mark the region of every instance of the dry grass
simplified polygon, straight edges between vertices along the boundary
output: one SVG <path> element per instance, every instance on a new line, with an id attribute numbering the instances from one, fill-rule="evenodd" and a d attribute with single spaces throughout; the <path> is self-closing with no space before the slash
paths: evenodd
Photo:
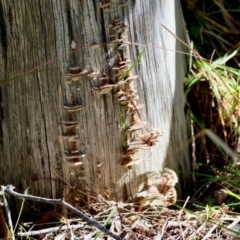
<path id="1" fill-rule="evenodd" d="M 82 209 L 88 216 L 92 216 L 98 222 L 103 223 L 115 208 L 115 212 L 107 226 L 112 232 L 126 240 L 129 239 L 183 239 L 234 239 L 237 233 L 233 231 L 240 226 L 239 224 L 240 218 L 223 206 L 218 208 L 206 208 L 200 211 L 191 212 L 187 210 L 176 210 L 160 207 L 146 209 L 143 213 L 135 212 L 132 204 L 123 204 L 103 201 L 105 202 L 93 204 L 87 208 Z M 66 223 L 62 223 L 58 226 L 54 228 L 50 228 L 45 224 L 41 226 L 38 225 L 39 229 L 43 227 L 46 229 L 38 230 L 31 230 L 32 226 L 37 226 L 36 223 L 24 223 L 31 228 L 24 233 L 23 229 L 16 234 L 17 237 L 21 237 L 29 235 L 29 239 L 94 239 L 98 231 L 94 228 L 88 225 L 80 219 L 67 219 Z M 103 234 L 101 234 L 98 239 L 113 239 Z M 90 214 L 94 209 L 95 215 Z"/>

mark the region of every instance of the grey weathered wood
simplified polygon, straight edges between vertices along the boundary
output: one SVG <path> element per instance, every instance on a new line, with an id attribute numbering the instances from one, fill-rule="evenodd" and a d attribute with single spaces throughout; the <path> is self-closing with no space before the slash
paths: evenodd
<path id="1" fill-rule="evenodd" d="M 84 192 L 89 196 L 91 191 L 99 193 L 105 197 L 128 200 L 137 190 L 138 186 L 148 174 L 161 169 L 166 165 L 176 170 L 190 170 L 191 166 L 187 148 L 180 149 L 187 139 L 187 125 L 184 112 L 185 100 L 183 92 L 183 79 L 186 69 L 186 56 L 178 54 L 174 50 L 186 51 L 171 34 L 161 27 L 161 23 L 185 41 L 185 29 L 179 1 L 154 0 L 150 1 L 140 0 L 131 2 L 129 7 L 118 9 L 115 4 L 113 13 L 103 14 L 98 5 L 98 1 L 88 0 L 71 0 L 61 1 L 53 0 L 41 1 L 24 0 L 20 1 L 0 1 L 0 28 L 1 32 L 0 45 L 0 62 L 1 82 L 16 78 L 1 87 L 1 126 L 2 130 L 0 154 L 0 184 L 14 184 L 20 192 L 30 186 L 31 192 L 37 195 L 48 197 L 64 197 L 73 204 L 78 203 L 73 199 Z M 102 45 L 97 49 L 83 48 L 94 41 L 104 43 L 108 39 L 106 27 L 108 23 L 117 13 L 123 22 L 129 24 L 128 41 L 136 43 L 149 44 L 144 55 L 134 71 L 140 77 L 134 83 L 140 97 L 139 103 L 145 104 L 145 108 L 139 111 L 143 120 L 147 121 L 149 129 L 158 128 L 163 132 L 163 136 L 155 148 L 142 154 L 144 160 L 130 172 L 120 166 L 123 140 L 120 125 L 120 111 L 114 91 L 104 95 L 99 95 L 90 89 L 94 82 L 85 77 L 77 83 L 70 85 L 65 83 L 68 67 L 75 64 L 86 67 L 95 67 L 107 72 L 109 58 L 111 62 L 116 53 L 116 49 L 108 54 L 106 45 Z M 86 173 L 86 182 L 77 178 L 81 175 L 81 167 L 74 168 L 75 175 L 71 175 L 73 169 L 64 162 L 63 152 L 67 146 L 60 137 L 63 131 L 61 122 L 67 115 L 61 106 L 70 102 L 72 93 L 86 108 L 77 113 L 77 120 L 80 125 L 78 132 L 80 136 L 79 149 L 87 154 L 83 160 Z M 127 50 L 133 62 L 143 47 L 130 45 Z M 78 51 L 70 54 L 72 39 L 76 42 Z M 101 167 L 97 168 L 97 163 L 103 163 Z M 76 91 L 79 84 L 82 91 Z M 186 178 L 181 184 L 186 184 Z"/>

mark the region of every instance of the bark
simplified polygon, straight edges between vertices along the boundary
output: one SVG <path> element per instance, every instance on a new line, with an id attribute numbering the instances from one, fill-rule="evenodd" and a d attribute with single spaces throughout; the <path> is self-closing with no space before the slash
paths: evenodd
<path id="1" fill-rule="evenodd" d="M 184 24 L 179 1 L 156 0 L 152 1 L 139 0 L 130 2 L 129 6 L 119 9 L 117 3 L 112 4 L 113 12 L 103 13 L 97 0 L 65 0 L 59 1 L 53 0 L 41 1 L 24 0 L 20 1 L 0 1 L 0 26 L 1 36 L 0 41 L 1 103 L 0 184 L 14 184 L 19 192 L 29 187 L 34 195 L 55 198 L 63 197 L 73 205 L 89 202 L 98 193 L 110 199 L 123 200 L 130 200 L 146 177 L 157 170 L 161 170 L 165 166 L 178 170 L 190 171 L 191 167 L 188 148 L 181 148 L 187 139 L 188 126 L 185 115 L 185 98 L 183 92 L 183 79 L 186 69 L 187 58 L 182 54 L 176 53 L 175 50 L 187 52 L 185 48 L 167 31 L 160 25 L 163 24 L 179 37 L 186 41 Z M 148 44 L 145 53 L 133 71 L 139 78 L 133 82 L 139 96 L 138 103 L 146 105 L 139 112 L 142 120 L 147 121 L 149 130 L 156 128 L 162 131 L 163 136 L 153 149 L 139 153 L 143 160 L 130 171 L 121 166 L 123 150 L 123 134 L 121 130 L 123 119 L 115 90 L 101 96 L 90 88 L 97 83 L 85 76 L 79 81 L 68 84 L 66 76 L 70 66 L 77 65 L 88 69 L 96 68 L 111 75 L 109 68 L 117 54 L 116 47 L 109 48 L 103 43 L 96 50 L 88 47 L 92 42 L 105 43 L 109 40 L 108 33 L 108 25 L 117 14 L 121 21 L 130 26 L 127 36 L 129 42 Z M 62 122 L 68 115 L 62 106 L 71 103 L 71 96 L 86 107 L 75 114 L 80 128 L 76 130 L 79 137 L 78 150 L 86 154 L 80 167 L 71 167 L 64 158 L 64 151 L 70 147 L 70 143 L 60 138 L 64 131 Z M 133 63 L 143 47 L 130 44 L 126 51 Z M 185 188 L 188 177 L 182 176 L 178 189 Z M 73 54 L 71 45 L 76 42 L 76 50 Z"/>

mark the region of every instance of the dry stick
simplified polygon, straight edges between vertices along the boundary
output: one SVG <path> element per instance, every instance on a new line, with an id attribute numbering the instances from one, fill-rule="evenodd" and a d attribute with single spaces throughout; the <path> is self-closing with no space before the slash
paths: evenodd
<path id="1" fill-rule="evenodd" d="M 178 218 L 179 225 L 181 232 L 181 233 L 183 240 L 185 240 L 185 239 L 182 228 L 181 221 L 181 217 L 183 210 L 186 206 L 190 198 L 189 196 L 188 196 L 181 210 L 180 211 Z"/>
<path id="2" fill-rule="evenodd" d="M 11 216 L 10 210 L 9 207 L 7 200 L 5 196 L 5 190 L 3 187 L 2 189 L 3 203 L 5 208 L 7 217 L 10 230 L 12 239 L 15 240 L 14 232 L 13 227 Z"/>
<path id="3" fill-rule="evenodd" d="M 199 53 L 186 43 L 182 40 L 169 29 L 165 26 L 162 24 L 160 25 L 167 30 L 170 34 L 180 42 L 194 53 L 194 56 L 200 58 L 198 59 L 206 60 L 202 57 L 201 57 Z"/>
<path id="4" fill-rule="evenodd" d="M 77 224 L 79 225 L 64 226 L 54 227 L 40 230 L 24 232 L 17 233 L 17 236 L 20 237 L 34 236 L 37 235 L 46 234 L 48 233 L 57 231 L 62 230 L 66 230 L 70 229 L 75 230 L 78 228 L 81 228 L 85 226 L 82 224 Z"/>
<path id="5" fill-rule="evenodd" d="M 108 235 L 117 240 L 122 240 L 122 238 L 116 235 L 110 231 L 102 225 L 94 220 L 89 218 L 90 217 L 85 216 L 82 212 L 75 208 L 73 206 L 66 202 L 62 199 L 51 199 L 40 197 L 30 195 L 26 194 L 21 194 L 14 191 L 14 186 L 9 185 L 7 186 L 1 186 L 3 192 L 5 192 L 17 198 L 41 202 L 52 204 L 59 204 L 69 209 L 78 215 L 86 222 L 90 225 L 91 225 L 97 228 Z"/>
<path id="6" fill-rule="evenodd" d="M 215 223 L 212 227 L 207 233 L 204 237 L 203 239 L 202 237 L 202 240 L 206 240 L 210 238 L 212 236 L 212 232 L 219 226 L 216 224 Z"/>
<path id="7" fill-rule="evenodd" d="M 75 190 L 70 184 L 70 183 L 67 182 L 58 172 L 52 165 L 51 167 L 52 169 L 62 182 L 66 184 L 70 189 L 71 190 L 76 193 L 80 192 L 82 194 L 86 196 L 88 196 L 88 194 L 83 191 L 82 191 L 79 189 Z M 92 195 L 90 196 L 93 197 L 91 198 L 98 199 Z"/>
<path id="8" fill-rule="evenodd" d="M 164 223 L 162 227 L 161 236 L 160 235 L 161 238 L 159 239 L 162 239 L 164 235 L 164 233 L 166 229 L 166 228 L 168 225 L 168 218 L 167 218 Z"/>

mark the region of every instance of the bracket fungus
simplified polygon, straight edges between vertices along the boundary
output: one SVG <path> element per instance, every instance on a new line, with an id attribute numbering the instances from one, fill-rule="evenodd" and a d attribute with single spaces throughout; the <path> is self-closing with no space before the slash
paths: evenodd
<path id="1" fill-rule="evenodd" d="M 67 151 L 66 149 L 65 154 L 65 159 L 73 159 L 82 158 L 86 156 L 86 154 L 81 153 L 81 152 L 76 150 L 74 151 Z"/>
<path id="2" fill-rule="evenodd" d="M 111 1 L 109 0 L 101 0 L 99 3 L 99 7 L 101 8 L 105 8 L 110 7 L 111 3 Z"/>
<path id="3" fill-rule="evenodd" d="M 72 126 L 68 128 L 67 129 L 66 133 L 63 135 L 62 136 L 63 139 L 71 139 L 76 138 L 79 136 L 76 134 L 76 130 L 78 127 L 78 125 L 74 125 L 76 126 Z"/>
<path id="4" fill-rule="evenodd" d="M 72 159 L 68 161 L 65 162 L 70 166 L 75 167 L 82 165 L 83 163 L 81 160 L 77 159 Z"/>
<path id="5" fill-rule="evenodd" d="M 66 111 L 71 112 L 76 112 L 81 110 L 85 107 L 83 106 L 85 105 L 77 104 L 74 97 L 72 95 L 71 100 L 71 101 L 69 105 L 64 105 L 63 107 Z"/>
<path id="6" fill-rule="evenodd" d="M 114 85 L 115 84 L 110 83 L 111 81 L 110 77 L 108 76 L 104 73 L 103 73 L 99 80 L 99 85 L 97 86 L 92 87 L 93 90 L 100 94 L 105 94 L 109 92 L 113 89 Z"/>
<path id="7" fill-rule="evenodd" d="M 135 131 L 141 129 L 146 126 L 147 123 L 143 121 L 138 121 L 140 122 L 136 122 L 136 123 L 131 125 L 127 128 L 127 132 L 130 132 Z"/>
<path id="8" fill-rule="evenodd" d="M 61 138 L 66 140 L 70 141 L 79 137 L 79 135 L 78 134 L 74 134 L 66 133 L 68 134 L 64 134 L 60 136 Z"/>
<path id="9" fill-rule="evenodd" d="M 113 3 L 109 0 L 102 0 L 99 2 L 99 7 L 104 11 L 102 12 L 107 13 L 112 11 L 110 7 L 111 7 L 111 3 Z"/>
<path id="10" fill-rule="evenodd" d="M 118 8 L 119 6 L 119 8 L 128 6 L 129 4 L 129 0 L 119 0 Z"/>
<path id="11" fill-rule="evenodd" d="M 129 144 L 129 150 L 136 149 L 141 149 L 145 150 L 149 149 L 155 145 L 158 140 L 162 135 L 162 134 L 159 130 L 155 130 L 153 131 L 149 132 L 151 133 L 137 135 Z"/>
<path id="12" fill-rule="evenodd" d="M 127 157 L 122 160 L 121 165 L 125 167 L 126 167 L 133 166 L 131 165 L 137 164 L 142 161 L 142 158 L 137 158 L 133 156 L 132 157 L 131 155 Z"/>
<path id="13" fill-rule="evenodd" d="M 63 124 L 63 127 L 66 129 L 78 128 L 79 126 L 79 125 L 76 121 L 76 124 L 74 120 L 74 123 L 69 124 L 69 123 L 67 124 Z"/>
<path id="14" fill-rule="evenodd" d="M 91 69 L 91 70 L 87 75 L 87 77 L 94 78 L 98 76 L 99 72 L 99 71 L 95 69 Z"/>
<path id="15" fill-rule="evenodd" d="M 118 50 L 122 50 L 126 48 L 124 47 L 126 47 L 131 43 L 129 42 L 125 42 L 121 44 L 118 48 Z"/>
<path id="16" fill-rule="evenodd" d="M 78 123 L 77 121 L 73 120 L 62 120 L 62 124 L 65 126 L 73 126 Z"/>
<path id="17" fill-rule="evenodd" d="M 70 72 L 66 74 L 68 81 L 77 81 L 81 79 L 82 75 L 84 75 L 88 73 L 89 72 L 85 69 L 81 69 L 81 68 L 77 66 L 75 67 L 70 67 Z"/>
<path id="18" fill-rule="evenodd" d="M 84 107 L 84 105 L 77 105 L 77 104 L 73 106 L 69 105 L 68 107 L 68 105 L 64 105 L 63 108 L 69 112 L 76 112 L 82 110 Z"/>

